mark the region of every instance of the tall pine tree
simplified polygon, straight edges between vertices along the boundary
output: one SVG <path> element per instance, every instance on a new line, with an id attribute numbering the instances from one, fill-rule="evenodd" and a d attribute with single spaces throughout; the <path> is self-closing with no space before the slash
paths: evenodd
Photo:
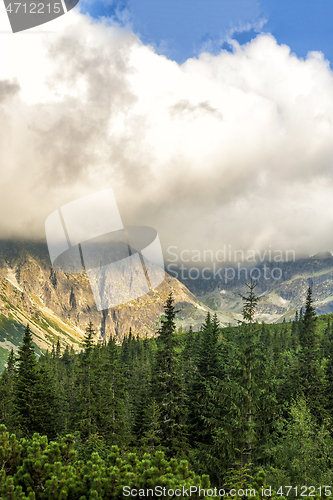
<path id="1" fill-rule="evenodd" d="M 169 456 L 181 452 L 186 446 L 187 439 L 186 424 L 186 401 L 184 377 L 176 350 L 175 327 L 175 317 L 176 313 L 173 301 L 172 293 L 170 293 L 164 311 L 164 315 L 161 320 L 161 326 L 159 330 L 158 345 L 152 377 L 152 395 L 151 399 L 156 402 L 156 414 L 160 420 L 159 427 L 161 439 Z"/>
<path id="2" fill-rule="evenodd" d="M 255 296 L 254 290 L 257 285 L 251 278 L 250 284 L 246 283 L 249 292 L 245 295 L 240 295 L 244 302 L 243 311 L 243 344 L 241 348 L 243 361 L 243 384 L 247 391 L 247 409 L 248 431 L 248 447 L 247 451 L 250 463 L 251 462 L 253 439 L 253 428 L 254 430 L 253 419 L 254 407 L 253 400 L 255 384 L 253 377 L 254 352 L 258 338 L 258 332 L 254 324 L 254 320 L 255 310 L 260 298 Z"/>
<path id="3" fill-rule="evenodd" d="M 319 355 L 320 351 L 319 341 L 316 326 L 316 314 L 313 306 L 312 291 L 308 286 L 306 301 L 304 316 L 303 315 L 299 339 L 300 349 L 298 355 L 298 369 L 301 393 L 305 396 L 307 403 L 310 409 L 320 422 L 323 416 L 323 382 L 321 375 Z"/>
<path id="4" fill-rule="evenodd" d="M 17 377 L 14 402 L 18 426 L 23 434 L 32 434 L 36 432 L 48 435 L 53 438 L 56 432 L 54 416 L 55 408 L 55 398 L 51 380 L 46 369 L 42 367 L 38 367 L 33 343 L 32 334 L 28 324 L 24 334 L 22 346 L 19 348 Z"/>
<path id="5" fill-rule="evenodd" d="M 0 422 L 6 426 L 10 430 L 14 429 L 15 423 L 14 397 L 14 393 L 16 378 L 16 358 L 12 349 L 8 357 L 7 362 L 7 366 L 0 380 Z"/>

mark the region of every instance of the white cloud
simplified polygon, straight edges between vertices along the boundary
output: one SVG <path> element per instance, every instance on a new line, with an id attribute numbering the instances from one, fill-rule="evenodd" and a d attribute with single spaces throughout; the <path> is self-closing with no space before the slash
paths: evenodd
<path id="1" fill-rule="evenodd" d="M 245 46 L 235 46 L 234 54 L 222 51 L 217 57 L 203 52 L 198 59 L 189 59 L 182 65 L 154 53 L 152 48 L 142 45 L 134 35 L 119 28 L 95 23 L 90 19 L 74 12 L 59 19 L 54 33 L 39 35 L 1 35 L 0 70 L 0 160 L 2 191 L 0 202 L 2 236 L 44 237 L 44 220 L 57 207 L 82 195 L 109 187 L 113 187 L 125 224 L 151 225 L 159 231 L 164 247 L 176 244 L 179 248 L 218 249 L 225 244 L 244 249 L 285 248 L 308 252 L 333 249 L 333 74 L 321 53 L 310 53 L 306 60 L 299 59 L 270 35 L 261 35 Z"/>
<path id="2" fill-rule="evenodd" d="M 199 52 L 207 52 L 215 54 L 220 51 L 221 46 L 225 43 L 229 44 L 232 47 L 236 48 L 240 45 L 234 38 L 237 34 L 253 32 L 257 33 L 261 33 L 264 26 L 268 23 L 268 19 L 264 17 L 260 17 L 257 21 L 251 22 L 244 22 L 238 21 L 238 23 L 230 23 L 230 27 L 220 34 L 220 36 L 211 37 L 202 43 L 201 47 Z"/>

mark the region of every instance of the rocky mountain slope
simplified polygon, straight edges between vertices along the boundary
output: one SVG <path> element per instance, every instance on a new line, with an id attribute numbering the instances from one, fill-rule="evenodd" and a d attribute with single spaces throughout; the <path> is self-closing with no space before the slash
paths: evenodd
<path id="1" fill-rule="evenodd" d="M 81 348 L 86 327 L 91 320 L 97 332 L 97 338 L 108 340 L 111 335 L 120 340 L 132 329 L 133 333 L 142 337 L 155 335 L 167 296 L 172 290 L 178 312 L 177 323 L 185 328 L 190 324 L 199 326 L 203 322 L 209 307 L 198 302 L 193 294 L 181 283 L 167 274 L 162 284 L 147 294 L 137 299 L 101 312 L 97 310 L 87 274 L 83 272 L 79 274 L 72 274 L 54 270 L 51 266 L 46 245 L 42 243 L 11 241 L 0 241 L 0 367 L 7 358 L 8 352 L 11 348 L 17 349 L 20 343 L 25 325 L 29 323 L 33 333 L 35 342 L 39 349 L 51 349 L 58 337 L 63 348 L 67 344 L 77 350 Z M 233 317 L 219 312 L 219 320 L 225 324 Z"/>
<path id="2" fill-rule="evenodd" d="M 262 270 L 255 293 L 261 296 L 256 315 L 258 321 L 273 322 L 292 319 L 296 311 L 304 306 L 307 287 L 311 285 L 317 313 L 321 314 L 333 312 L 333 258 L 331 254 L 318 255 L 289 262 L 274 263 L 274 267 L 281 270 L 275 274 L 280 279 L 265 279 L 264 267 L 272 264 L 262 262 L 248 267 L 247 277 L 244 271 L 238 277 L 236 265 L 234 279 L 211 275 L 209 280 L 207 270 L 203 278 L 179 280 L 167 274 L 163 282 L 155 289 L 139 298 L 103 311 L 97 310 L 87 274 L 83 272 L 75 274 L 58 271 L 52 268 L 46 244 L 26 241 L 2 241 L 0 247 L 0 371 L 4 365 L 8 352 L 12 347 L 16 352 L 21 341 L 25 324 L 30 323 L 38 353 L 51 348 L 59 339 L 63 349 L 66 344 L 77 350 L 81 349 L 87 324 L 92 321 L 97 333 L 96 339 L 109 339 L 112 334 L 120 341 L 130 330 L 142 337 L 155 335 L 167 296 L 172 290 L 177 308 L 177 326 L 186 329 L 191 325 L 198 330 L 208 311 L 217 313 L 221 325 L 234 324 L 240 319 L 243 305 L 240 295 L 248 292 L 245 283 L 249 281 L 251 267 Z"/>

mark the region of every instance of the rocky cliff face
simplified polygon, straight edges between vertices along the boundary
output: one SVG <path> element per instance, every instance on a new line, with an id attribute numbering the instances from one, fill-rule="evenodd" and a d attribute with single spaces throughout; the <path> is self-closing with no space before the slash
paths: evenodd
<path id="1" fill-rule="evenodd" d="M 91 320 L 97 333 L 97 338 L 108 340 L 113 335 L 120 341 L 130 330 L 141 337 L 155 335 L 168 294 L 172 291 L 178 311 L 178 324 L 185 327 L 189 324 L 199 325 L 203 322 L 209 308 L 198 303 L 195 297 L 182 283 L 166 274 L 164 281 L 155 289 L 139 298 L 103 311 L 97 310 L 87 274 L 83 272 L 77 275 L 54 270 L 51 266 L 46 245 L 41 243 L 5 241 L 0 241 L 0 281 L 1 285 L 0 304 L 0 363 L 1 361 L 1 349 L 18 348 L 23 330 L 20 326 L 29 322 L 34 335 L 35 343 L 42 349 L 50 349 L 59 337 L 62 346 L 68 344 L 77 349 L 81 348 L 86 327 Z M 227 319 L 222 313 L 219 318 L 223 321 Z"/>

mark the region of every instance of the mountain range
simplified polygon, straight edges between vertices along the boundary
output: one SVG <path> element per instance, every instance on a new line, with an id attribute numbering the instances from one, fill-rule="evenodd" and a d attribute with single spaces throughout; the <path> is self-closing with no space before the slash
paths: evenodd
<path id="1" fill-rule="evenodd" d="M 256 309 L 256 320 L 270 323 L 293 319 L 296 311 L 305 306 L 306 293 L 309 285 L 312 289 L 315 309 L 318 315 L 333 312 L 333 256 L 328 252 L 308 257 L 304 257 L 284 262 L 257 262 L 251 265 L 240 264 L 228 265 L 229 273 L 222 273 L 222 279 L 216 272 L 211 274 L 209 280 L 209 271 L 205 272 L 205 279 L 201 278 L 192 281 L 187 274 L 182 281 L 199 301 L 215 311 L 227 313 L 233 316 L 232 324 L 241 318 L 243 302 L 240 296 L 245 294 L 248 290 L 246 283 L 250 283 L 251 275 L 253 269 L 253 278 L 256 283 L 255 293 L 261 297 Z M 234 273 L 230 271 L 234 268 Z"/>
<path id="2" fill-rule="evenodd" d="M 206 273 L 194 279 L 179 274 L 179 280 L 167 273 L 163 282 L 154 290 L 150 289 L 149 293 L 129 302 L 101 311 L 97 310 L 86 272 L 74 274 L 58 271 L 52 268 L 47 248 L 44 242 L 0 240 L 0 371 L 4 367 L 10 348 L 17 352 L 25 326 L 28 322 L 32 330 L 37 353 L 51 349 L 59 338 L 62 350 L 67 344 L 77 350 L 81 350 L 89 320 L 93 323 L 96 333 L 96 339 L 108 340 L 113 335 L 119 341 L 132 330 L 133 334 L 142 337 L 156 335 L 166 298 L 172 290 L 177 310 L 176 325 L 186 330 L 190 324 L 197 331 L 208 313 L 216 313 L 221 325 L 236 324 L 241 318 L 243 303 L 241 295 L 246 294 L 251 268 L 255 267 L 262 270 L 257 281 L 256 294 L 261 296 L 256 312 L 257 321 L 274 322 L 293 319 L 296 311 L 303 307 L 308 286 L 312 287 L 315 306 L 318 314 L 333 312 L 333 258 L 330 253 L 301 258 L 295 261 L 274 263 L 280 270 L 277 275 L 280 279 L 266 279 L 263 270 L 265 262 L 256 263 L 238 276 L 235 264 L 235 278 L 226 280 L 223 276 Z"/>
<path id="3" fill-rule="evenodd" d="M 52 268 L 46 244 L 37 242 L 1 240 L 0 245 L 0 279 L 1 283 L 0 304 L 0 367 L 3 365 L 11 348 L 16 352 L 20 344 L 25 326 L 29 322 L 38 352 L 42 350 L 51 349 L 58 339 L 63 349 L 67 345 L 77 350 L 81 349 L 85 334 L 85 330 L 91 320 L 96 331 L 96 339 L 107 340 L 114 335 L 119 341 L 132 330 L 133 334 L 141 337 L 155 335 L 166 300 L 171 290 L 180 313 L 179 320 L 185 326 L 189 324 L 201 324 L 209 310 L 207 306 L 199 304 L 194 295 L 180 282 L 167 274 L 162 284 L 142 297 L 103 311 L 97 310 L 87 274 L 85 272 L 74 274 L 57 271 Z M 219 314 L 221 320 L 225 319 L 223 314 Z"/>

